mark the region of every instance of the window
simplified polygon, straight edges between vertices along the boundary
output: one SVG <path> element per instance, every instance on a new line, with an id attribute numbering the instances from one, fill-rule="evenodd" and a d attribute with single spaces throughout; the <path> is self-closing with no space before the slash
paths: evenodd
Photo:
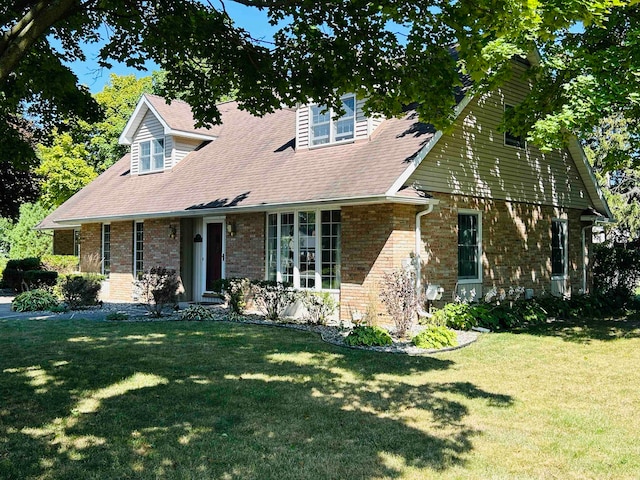
<path id="1" fill-rule="evenodd" d="M 146 172 L 162 170 L 164 167 L 164 139 L 153 139 L 153 140 L 141 142 L 139 146 L 140 157 L 139 168 L 139 172 Z"/>
<path id="2" fill-rule="evenodd" d="M 311 134 L 311 145 L 314 146 L 351 140 L 355 137 L 355 111 L 356 105 L 355 96 L 342 97 L 342 107 L 345 112 L 345 114 L 335 120 L 335 111 L 331 108 L 324 106 L 313 105 L 310 110 Z"/>
<path id="3" fill-rule="evenodd" d="M 77 257 L 81 256 L 80 255 L 80 230 L 78 229 L 74 229 L 73 235 L 74 243 L 74 255 Z"/>
<path id="4" fill-rule="evenodd" d="M 101 273 L 107 277 L 109 277 L 110 271 L 110 224 L 103 224 L 102 227 L 102 271 Z"/>
<path id="5" fill-rule="evenodd" d="M 563 277 L 567 275 L 567 262 L 568 248 L 567 250 L 568 237 L 567 230 L 568 232 L 567 221 L 562 219 L 552 219 L 551 245 L 552 249 L 551 253 L 552 275 L 554 277 Z"/>
<path id="6" fill-rule="evenodd" d="M 527 145 L 523 136 L 514 134 L 509 131 L 505 131 L 504 136 L 504 144 L 508 146 L 512 146 L 520 148 L 523 148 Z M 510 105 L 505 105 L 505 113 L 509 113 L 513 111 L 514 107 Z"/>
<path id="7" fill-rule="evenodd" d="M 339 210 L 307 210 L 295 212 L 275 213 L 267 215 L 267 279 L 291 283 L 295 288 L 314 289 L 340 289 L 340 242 L 341 234 Z"/>
<path id="8" fill-rule="evenodd" d="M 469 212 L 458 213 L 458 279 L 479 281 L 481 277 L 481 267 L 480 263 L 481 255 L 481 216 L 479 212 L 467 213 Z"/>
<path id="9" fill-rule="evenodd" d="M 135 222 L 134 225 L 134 278 L 140 278 L 144 272 L 144 223 L 142 222 Z"/>

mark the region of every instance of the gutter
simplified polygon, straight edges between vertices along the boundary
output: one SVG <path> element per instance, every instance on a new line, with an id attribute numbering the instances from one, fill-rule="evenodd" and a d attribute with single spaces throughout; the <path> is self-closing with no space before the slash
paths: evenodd
<path id="1" fill-rule="evenodd" d="M 412 205 L 422 205 L 437 204 L 438 200 L 419 197 L 407 197 L 383 194 L 377 195 L 320 200 L 314 200 L 294 202 L 286 202 L 246 206 L 241 206 L 176 210 L 172 211 L 152 212 L 95 217 L 68 218 L 63 220 L 53 220 L 60 226 L 47 228 L 52 229 L 75 226 L 84 223 L 92 223 L 135 220 L 141 220 L 153 218 L 190 218 L 208 216 L 221 216 L 229 214 L 279 211 L 303 208 L 310 206 L 336 207 L 350 205 L 360 205 L 386 203 L 396 203 Z"/>

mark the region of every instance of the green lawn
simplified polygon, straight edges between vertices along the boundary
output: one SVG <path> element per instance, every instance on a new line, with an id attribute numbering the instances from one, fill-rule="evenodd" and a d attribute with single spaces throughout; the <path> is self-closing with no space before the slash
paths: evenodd
<path id="1" fill-rule="evenodd" d="M 492 478 L 637 479 L 640 475 L 640 323 L 636 321 L 552 325 L 521 333 L 488 334 L 466 349 L 428 357 L 410 357 L 344 349 L 323 343 L 315 334 L 278 328 L 224 323 L 159 322 L 155 323 L 114 323 L 81 321 L 0 321 L 0 479 L 163 478 L 194 479 L 382 479 Z"/>

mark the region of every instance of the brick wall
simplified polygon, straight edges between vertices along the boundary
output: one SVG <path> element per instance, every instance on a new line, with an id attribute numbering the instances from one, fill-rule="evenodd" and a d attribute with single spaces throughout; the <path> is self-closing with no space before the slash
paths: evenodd
<path id="1" fill-rule="evenodd" d="M 226 278 L 241 277 L 260 280 L 265 279 L 265 232 L 266 218 L 264 213 L 251 213 L 253 214 L 231 215 L 226 217 L 227 224 L 235 225 L 236 232 L 234 236 L 226 235 Z"/>
<path id="2" fill-rule="evenodd" d="M 66 229 L 62 230 L 53 230 L 53 255 L 74 255 L 74 229 Z"/>
<path id="3" fill-rule="evenodd" d="M 161 266 L 180 271 L 180 220 L 177 218 L 170 218 L 166 219 L 150 219 L 144 221 L 144 266 L 145 270 L 156 266 Z M 175 238 L 170 237 L 171 232 L 170 225 L 175 229 Z"/>
<path id="4" fill-rule="evenodd" d="M 441 304 L 452 299 L 457 284 L 457 217 L 459 209 L 478 210 L 482 212 L 482 246 L 483 288 L 521 286 L 534 289 L 535 296 L 551 291 L 551 218 L 568 218 L 569 226 L 569 282 L 572 291 L 577 293 L 582 286 L 582 258 L 580 210 L 559 208 L 436 194 L 441 203 L 429 214 L 422 217 L 421 270 L 423 284 L 436 283 L 446 289 Z M 349 319 L 354 311 L 365 312 L 369 304 L 376 301 L 383 274 L 400 267 L 403 261 L 414 252 L 415 215 L 419 210 L 416 206 L 384 205 L 351 206 L 342 208 L 342 258 L 341 319 Z M 384 315 L 384 307 L 378 303 L 377 308 Z"/>
<path id="5" fill-rule="evenodd" d="M 82 224 L 80 232 L 80 268 L 82 272 L 100 272 L 101 248 L 101 223 L 92 223 L 90 224 Z"/>

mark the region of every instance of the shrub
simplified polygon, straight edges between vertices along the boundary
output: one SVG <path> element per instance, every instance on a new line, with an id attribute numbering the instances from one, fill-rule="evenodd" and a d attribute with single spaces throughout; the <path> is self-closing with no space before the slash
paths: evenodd
<path id="1" fill-rule="evenodd" d="M 35 257 L 9 260 L 3 272 L 2 282 L 6 287 L 18 292 L 35 288 L 49 287 L 55 285 L 57 281 L 57 272 L 50 272 L 43 269 L 39 258 Z"/>
<path id="2" fill-rule="evenodd" d="M 13 299 L 11 307 L 13 311 L 20 312 L 36 311 L 49 310 L 58 305 L 58 299 L 50 292 L 43 289 L 36 289 L 24 292 L 18 295 Z"/>
<path id="3" fill-rule="evenodd" d="M 296 300 L 296 292 L 292 290 L 288 284 L 280 282 L 270 281 L 261 281 L 253 285 L 253 293 L 257 307 L 264 313 L 267 319 L 274 321 L 279 320 L 287 307 Z"/>
<path id="4" fill-rule="evenodd" d="M 228 281 L 225 293 L 225 297 L 229 306 L 230 313 L 234 315 L 242 315 L 245 311 L 247 303 L 247 298 L 250 296 L 252 289 L 251 281 L 246 278 L 235 278 Z"/>
<path id="5" fill-rule="evenodd" d="M 213 292 L 218 293 L 223 293 L 227 291 L 229 287 L 230 279 L 218 279 L 214 281 L 213 280 L 211 287 Z"/>
<path id="6" fill-rule="evenodd" d="M 441 309 L 435 311 L 433 318 L 434 322 L 440 325 L 444 325 L 459 330 L 469 330 L 478 325 L 477 320 L 473 314 L 471 304 L 465 303 L 448 303 Z"/>
<path id="7" fill-rule="evenodd" d="M 327 292 L 316 292 L 306 291 L 302 293 L 300 297 L 307 311 L 309 322 L 313 324 L 320 324 L 325 325 L 329 317 L 335 313 L 338 305 L 331 294 Z"/>
<path id="8" fill-rule="evenodd" d="M 42 259 L 42 263 L 47 270 L 55 271 L 61 274 L 67 274 L 77 272 L 79 260 L 77 256 L 71 255 L 43 255 Z"/>
<path id="9" fill-rule="evenodd" d="M 97 274 L 74 274 L 64 276 L 60 282 L 61 293 L 64 300 L 71 308 L 94 305 L 97 303 L 102 281 L 104 277 Z"/>
<path id="10" fill-rule="evenodd" d="M 144 272 L 141 279 L 133 283 L 140 292 L 140 297 L 142 301 L 151 315 L 157 318 L 161 317 L 163 308 L 168 305 L 175 306 L 177 302 L 178 295 L 184 291 L 180 280 L 175 270 L 160 266 L 155 266 Z"/>
<path id="11" fill-rule="evenodd" d="M 214 316 L 213 312 L 209 309 L 201 305 L 191 305 L 180 312 L 179 315 L 180 320 L 187 321 L 198 321 L 213 320 Z"/>
<path id="12" fill-rule="evenodd" d="M 345 339 L 345 344 L 352 346 L 387 346 L 393 343 L 392 338 L 387 330 L 381 327 L 375 326 L 360 325 L 353 328 L 353 329 Z"/>
<path id="13" fill-rule="evenodd" d="M 447 347 L 457 346 L 458 345 L 456 333 L 448 328 L 443 326 L 430 325 L 424 330 L 414 337 L 413 337 L 412 342 L 416 347 L 427 349 L 439 349 Z"/>
<path id="14" fill-rule="evenodd" d="M 593 268 L 594 290 L 597 296 L 602 298 L 608 311 L 625 307 L 634 296 L 640 277 L 640 250 L 636 245 L 618 244 L 601 244 L 594 245 Z"/>
<path id="15" fill-rule="evenodd" d="M 129 316 L 128 314 L 121 312 L 111 312 L 105 316 L 105 319 L 109 321 L 123 321 L 128 320 Z"/>
<path id="16" fill-rule="evenodd" d="M 389 314 L 394 322 L 397 334 L 402 337 L 410 330 L 416 318 L 419 298 L 416 289 L 415 271 L 411 270 L 397 270 L 393 272 L 384 275 L 382 283 L 380 295 L 382 301 L 385 305 Z"/>

